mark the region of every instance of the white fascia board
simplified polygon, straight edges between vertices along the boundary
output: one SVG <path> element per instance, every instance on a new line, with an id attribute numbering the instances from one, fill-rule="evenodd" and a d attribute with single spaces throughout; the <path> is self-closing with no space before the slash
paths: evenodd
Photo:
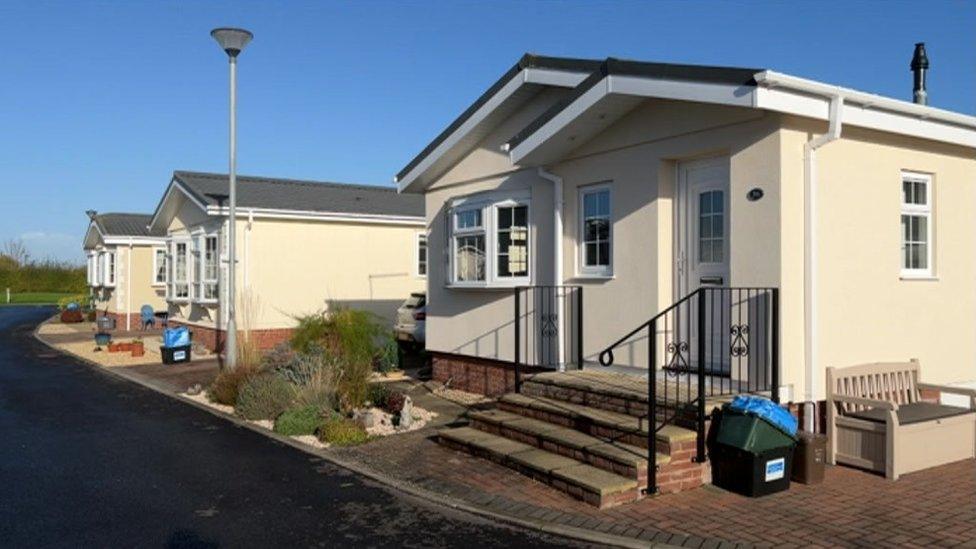
<path id="1" fill-rule="evenodd" d="M 104 238 L 105 244 L 122 245 L 164 245 L 167 239 L 160 237 L 128 236 L 120 236 L 111 236 Z"/>
<path id="2" fill-rule="evenodd" d="M 526 68 L 514 77 L 483 105 L 447 138 L 442 142 L 416 166 L 400 180 L 395 180 L 399 192 L 404 192 L 427 170 L 451 149 L 520 88 L 526 84 L 538 84 L 561 87 L 571 88 L 576 86 L 586 78 L 587 73 L 535 68 Z"/>
<path id="3" fill-rule="evenodd" d="M 610 75 L 579 97 L 520 144 L 510 151 L 510 157 L 513 164 L 519 162 L 608 95 L 612 94 L 651 98 L 710 103 L 746 107 L 751 107 L 755 104 L 754 87 L 648 78 L 633 76 Z"/>
<path id="4" fill-rule="evenodd" d="M 334 212 L 316 212 L 292 210 L 256 208 L 246 208 L 238 207 L 239 212 L 246 212 L 255 218 L 299 220 L 345 222 L 398 225 L 425 226 L 426 222 L 425 217 L 370 214 L 361 214 Z M 211 206 L 205 211 L 212 216 L 224 216 L 229 215 L 229 208 Z"/>
<path id="5" fill-rule="evenodd" d="M 204 212 L 208 212 L 208 207 L 195 198 L 191 192 L 177 180 L 173 177 L 162 199 L 156 209 L 148 225 L 149 228 L 154 227 L 166 203 L 171 197 L 174 191 L 178 190 L 183 193 L 186 197 Z"/>
<path id="6" fill-rule="evenodd" d="M 822 120 L 829 119 L 830 97 L 840 97 L 844 99 L 843 124 L 917 137 L 976 148 L 976 117 L 961 114 L 840 87 L 825 84 L 770 71 L 764 71 L 755 77 L 760 86 L 756 94 L 755 107 Z"/>
<path id="7" fill-rule="evenodd" d="M 605 78 L 588 90 L 558 113 L 517 146 L 509 151 L 511 163 L 516 164 L 589 109 L 608 94 L 610 82 L 609 77 Z"/>
<path id="8" fill-rule="evenodd" d="M 743 86 L 697 82 L 654 79 L 635 76 L 626 76 L 610 75 L 608 93 L 673 100 L 712 103 L 736 106 L 752 107 L 754 101 L 752 96 L 755 91 L 755 86 Z"/>

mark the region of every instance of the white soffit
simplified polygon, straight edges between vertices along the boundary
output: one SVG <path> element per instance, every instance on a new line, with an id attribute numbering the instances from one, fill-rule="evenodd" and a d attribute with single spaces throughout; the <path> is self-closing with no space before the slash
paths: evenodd
<path id="1" fill-rule="evenodd" d="M 509 151 L 512 163 L 545 163 L 561 152 L 565 152 L 584 143 L 586 137 L 604 129 L 643 99 L 654 98 L 699 102 L 748 107 L 753 107 L 755 87 L 749 86 L 683 81 L 620 75 L 609 75 L 577 98 L 523 141 Z M 582 128 L 581 139 L 569 143 L 567 139 L 559 140 L 557 136 L 562 135 L 595 108 L 609 104 L 616 117 L 610 116 L 600 119 L 602 123 Z M 618 98 L 632 98 L 628 101 L 620 102 Z M 555 136 L 556 142 L 555 146 L 549 145 Z"/>
<path id="2" fill-rule="evenodd" d="M 399 192 L 405 192 L 415 183 L 424 179 L 424 175 L 431 169 L 445 164 L 449 165 L 458 160 L 474 143 L 470 143 L 465 147 L 466 138 L 482 136 L 494 126 L 490 123 L 497 111 L 519 91 L 527 85 L 537 85 L 570 88 L 577 87 L 590 73 L 540 68 L 525 68 L 515 76 L 418 164 L 401 179 L 396 181 Z M 479 126 L 489 121 L 488 128 L 478 132 Z M 448 154 L 460 144 L 463 148 L 453 154 Z"/>

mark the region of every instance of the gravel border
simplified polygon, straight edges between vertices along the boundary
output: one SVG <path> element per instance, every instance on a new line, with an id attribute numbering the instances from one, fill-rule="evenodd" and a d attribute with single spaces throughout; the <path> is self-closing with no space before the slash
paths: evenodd
<path id="1" fill-rule="evenodd" d="M 629 548 L 669 548 L 674 546 L 605 533 L 528 518 L 517 517 L 474 506 L 448 495 L 432 491 L 392 477 L 351 460 L 344 459 L 325 449 L 316 449 L 289 437 L 274 432 L 184 396 L 127 371 L 123 368 L 109 368 L 59 348 L 45 340 L 39 333 L 40 327 L 52 320 L 48 319 L 37 326 L 33 331 L 35 339 L 60 354 L 72 357 L 107 374 L 129 381 L 222 418 L 242 427 L 265 436 L 382 484 L 389 489 L 401 492 L 420 499 L 431 505 L 446 507 L 504 523 L 513 526 L 586 542 Z"/>

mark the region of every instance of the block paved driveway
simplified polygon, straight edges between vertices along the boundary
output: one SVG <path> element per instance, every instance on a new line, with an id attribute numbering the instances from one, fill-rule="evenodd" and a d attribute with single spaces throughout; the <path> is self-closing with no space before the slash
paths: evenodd
<path id="1" fill-rule="evenodd" d="M 908 475 L 893 483 L 873 474 L 845 467 L 829 467 L 824 485 L 794 485 L 786 492 L 755 499 L 746 498 L 709 486 L 677 494 L 655 497 L 602 512 L 494 463 L 441 447 L 430 439 L 430 433 L 417 433 L 374 442 L 365 446 L 336 450 L 343 455 L 368 463 L 373 468 L 393 472 L 414 483 L 502 513 L 686 547 L 772 546 L 777 547 L 976 547 L 976 461 L 970 460 Z"/>
<path id="2" fill-rule="evenodd" d="M 5 547 L 336 547 L 547 546 L 579 546 L 562 539 L 508 528 L 406 496 L 206 412 L 115 377 L 56 353 L 31 337 L 33 326 L 51 314 L 50 308 L 0 307 L 0 546 Z"/>

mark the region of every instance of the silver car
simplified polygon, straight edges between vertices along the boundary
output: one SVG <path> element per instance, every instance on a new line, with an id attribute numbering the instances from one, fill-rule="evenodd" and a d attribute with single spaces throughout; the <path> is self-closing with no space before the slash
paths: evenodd
<path id="1" fill-rule="evenodd" d="M 425 347 L 426 292 L 417 292 L 411 294 L 409 298 L 398 308 L 394 328 L 394 336 L 402 346 L 417 352 Z"/>

